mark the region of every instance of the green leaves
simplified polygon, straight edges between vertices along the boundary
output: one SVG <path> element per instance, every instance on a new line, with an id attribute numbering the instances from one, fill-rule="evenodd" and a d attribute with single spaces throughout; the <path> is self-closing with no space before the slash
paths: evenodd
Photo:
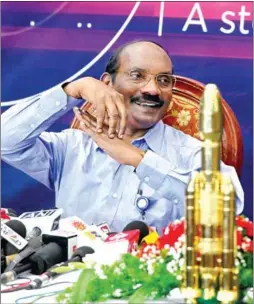
<path id="1" fill-rule="evenodd" d="M 173 288 L 181 287 L 181 277 L 176 277 L 181 273 L 178 271 L 172 273 L 168 271 L 167 266 L 170 261 L 174 260 L 173 256 L 169 256 L 166 250 L 162 250 L 161 255 L 162 261 L 154 263 L 152 273 L 148 268 L 151 270 L 151 263 L 145 262 L 130 254 L 124 254 L 121 259 L 112 265 L 96 266 L 96 271 L 93 269 L 83 269 L 78 280 L 73 286 L 58 296 L 58 303 L 80 304 L 86 302 L 100 302 L 109 301 L 113 299 L 129 299 L 129 304 L 144 303 L 146 299 L 155 300 L 166 297 Z M 240 288 L 244 289 L 252 286 L 252 280 L 253 276 L 252 269 L 241 268 L 239 277 Z M 58 269 L 58 273 L 78 269 L 86 268 L 87 266 L 82 263 L 72 263 L 69 265 Z M 198 304 L 219 303 L 215 298 L 208 301 L 202 299 L 198 299 Z M 253 262 L 250 259 L 247 264 Z"/>
<path id="2" fill-rule="evenodd" d="M 94 270 L 92 269 L 86 269 L 82 271 L 77 282 L 75 286 L 72 294 L 70 300 L 71 303 L 75 303 L 79 304 L 84 302 L 85 296 L 87 291 L 87 287 L 88 287 L 90 282 L 96 278 L 96 275 Z"/>
<path id="3" fill-rule="evenodd" d="M 144 303 L 146 297 L 145 290 L 142 286 L 141 288 L 137 289 L 134 293 L 129 299 L 128 303 L 131 304 L 137 304 Z"/>

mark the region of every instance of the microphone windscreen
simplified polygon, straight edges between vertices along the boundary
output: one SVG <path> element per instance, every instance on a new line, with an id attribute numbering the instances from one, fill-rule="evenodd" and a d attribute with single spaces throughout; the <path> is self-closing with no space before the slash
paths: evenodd
<path id="1" fill-rule="evenodd" d="M 7 222 L 5 224 L 17 233 L 22 237 L 25 238 L 26 236 L 26 228 L 25 226 L 21 221 L 13 219 L 14 220 L 10 220 Z"/>
<path id="2" fill-rule="evenodd" d="M 43 243 L 42 242 L 41 236 L 37 237 L 34 237 L 29 240 L 28 241 L 28 246 L 34 249 L 36 249 L 42 246 Z"/>
<path id="3" fill-rule="evenodd" d="M 138 221 L 132 221 L 131 223 L 127 224 L 123 230 L 123 232 L 128 231 L 135 230 L 139 230 L 140 232 L 140 234 L 138 242 L 139 243 L 139 245 L 143 238 L 149 234 L 149 229 L 147 225 L 144 222 L 140 221 L 136 220 Z"/>
<path id="4" fill-rule="evenodd" d="M 43 273 L 53 266 L 57 264 L 62 262 L 63 260 L 62 248 L 57 244 L 55 243 L 49 243 L 44 246 L 38 249 L 35 254 L 28 258 L 27 262 L 32 264 L 31 265 L 31 270 L 32 274 L 39 275 Z"/>
<path id="5" fill-rule="evenodd" d="M 10 220 L 4 224 L 6 224 L 6 225 L 18 234 L 23 238 L 27 237 L 26 236 L 26 228 L 24 224 L 21 221 L 13 219 L 14 220 Z M 19 252 L 19 250 L 14 246 L 6 240 L 5 241 L 2 237 L 1 243 L 5 256 L 11 255 Z"/>
<path id="6" fill-rule="evenodd" d="M 83 260 L 81 259 L 87 255 L 85 254 L 91 254 L 95 252 L 94 249 L 88 246 L 83 246 L 78 248 L 77 248 L 73 254 L 72 257 L 72 259 L 76 257 L 79 257 L 80 259 L 81 262 Z"/>

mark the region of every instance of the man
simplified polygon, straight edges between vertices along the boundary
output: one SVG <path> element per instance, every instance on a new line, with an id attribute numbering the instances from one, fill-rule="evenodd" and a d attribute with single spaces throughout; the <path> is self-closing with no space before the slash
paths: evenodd
<path id="1" fill-rule="evenodd" d="M 3 160 L 33 177 L 56 192 L 56 207 L 63 207 L 66 216 L 77 215 L 88 223 L 98 224 L 106 220 L 114 231 L 119 231 L 132 220 L 140 219 L 160 230 L 170 222 L 184 215 L 185 189 L 192 171 L 201 169 L 201 147 L 199 141 L 169 126 L 164 125 L 161 119 L 166 111 L 172 97 L 172 90 L 174 83 L 173 68 L 171 60 L 163 48 L 155 43 L 147 41 L 131 42 L 122 47 L 112 56 L 100 81 L 90 77 L 86 77 L 64 85 L 46 94 L 37 96 L 11 108 L 2 115 L 2 156 Z M 80 98 L 92 104 L 96 120 L 74 108 L 75 115 L 81 122 L 81 130 L 68 129 L 60 133 L 45 132 L 56 120 L 81 101 Z M 229 173 L 236 189 L 238 214 L 243 208 L 243 192 L 234 168 L 222 164 L 222 170 Z"/>

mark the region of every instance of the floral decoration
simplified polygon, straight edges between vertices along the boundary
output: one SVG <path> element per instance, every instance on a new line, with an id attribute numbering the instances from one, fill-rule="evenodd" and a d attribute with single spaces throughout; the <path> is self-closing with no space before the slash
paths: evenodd
<path id="1" fill-rule="evenodd" d="M 64 293 L 59 294 L 58 301 L 62 303 L 80 303 L 109 301 L 112 299 L 125 299 L 130 303 L 143 303 L 147 300 L 155 300 L 168 298 L 170 304 L 170 296 L 181 298 L 180 290 L 183 278 L 185 237 L 184 232 L 184 218 L 169 224 L 164 230 L 161 236 L 152 244 L 147 245 L 144 241 L 139 248 L 130 254 L 124 254 L 120 260 L 111 265 L 87 264 L 81 268 L 87 267 L 82 272 L 78 280 L 71 288 L 67 288 Z M 237 250 L 236 265 L 239 269 L 239 299 L 237 303 L 253 303 L 253 297 L 253 223 L 247 217 L 241 216 L 236 216 Z M 197 303 L 219 303 L 216 298 L 206 301 L 200 297 Z"/>

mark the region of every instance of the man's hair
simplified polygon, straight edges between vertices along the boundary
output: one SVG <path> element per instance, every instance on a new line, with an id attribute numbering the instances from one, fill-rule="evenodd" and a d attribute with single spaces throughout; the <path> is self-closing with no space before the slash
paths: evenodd
<path id="1" fill-rule="evenodd" d="M 120 56 L 123 50 L 127 47 L 133 44 L 141 42 L 148 42 L 154 44 L 158 46 L 163 50 L 165 51 L 165 52 L 169 57 L 171 59 L 167 51 L 163 46 L 156 42 L 149 40 L 136 40 L 127 43 L 118 48 L 113 54 L 110 58 L 106 66 L 105 71 L 105 72 L 109 73 L 112 77 L 113 82 L 114 81 L 118 70 L 120 65 Z M 173 66 L 172 69 L 172 74 L 174 73 L 173 70 Z"/>

